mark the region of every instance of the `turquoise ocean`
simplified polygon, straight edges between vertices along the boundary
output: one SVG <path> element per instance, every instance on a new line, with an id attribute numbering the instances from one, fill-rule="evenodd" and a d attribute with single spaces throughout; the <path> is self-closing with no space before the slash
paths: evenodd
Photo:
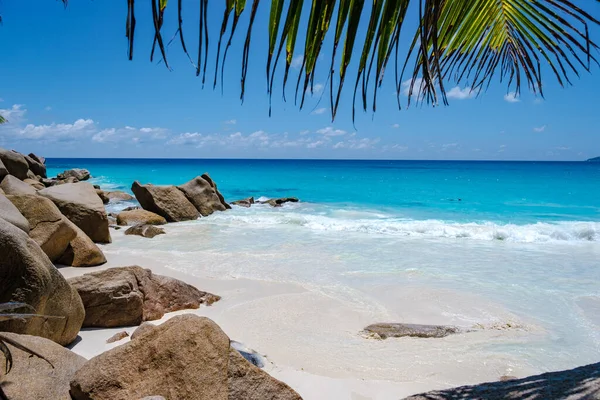
<path id="1" fill-rule="evenodd" d="M 374 322 L 391 319 L 416 323 L 450 323 L 462 326 L 517 327 L 527 333 L 473 345 L 480 359 L 505 360 L 510 370 L 531 372 L 572 367 L 600 360 L 600 163 L 572 162 L 357 161 L 283 160 L 48 159 L 49 176 L 70 168 L 87 168 L 94 177 L 92 181 L 107 190 L 130 190 L 131 183 L 180 184 L 207 171 L 228 201 L 244 198 L 298 197 L 301 202 L 274 209 L 263 204 L 248 209 L 239 207 L 191 222 L 169 225 L 168 234 L 152 241 L 137 240 L 126 249 L 116 243 L 105 248 L 107 253 L 143 254 L 181 272 L 216 278 L 246 278 L 299 284 L 373 315 Z M 425 315 L 409 312 L 429 303 L 434 304 Z M 108 211 L 117 211 L 133 203 L 109 203 Z M 404 296 L 409 291 L 423 295 Z"/>

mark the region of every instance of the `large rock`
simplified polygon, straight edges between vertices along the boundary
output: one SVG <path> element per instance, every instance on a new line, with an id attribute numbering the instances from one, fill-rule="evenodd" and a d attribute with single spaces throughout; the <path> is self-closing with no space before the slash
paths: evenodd
<path id="1" fill-rule="evenodd" d="M 103 204 L 92 185 L 85 182 L 74 183 L 52 186 L 39 191 L 39 194 L 48 198 L 54 202 L 65 216 L 82 230 L 96 243 L 110 243 L 111 241 L 109 230 L 108 218 Z"/>
<path id="2" fill-rule="evenodd" d="M 132 190 L 141 206 L 146 210 L 153 212 L 162 216 L 169 222 L 175 222 L 198 219 L 199 213 L 192 203 L 191 204 L 182 192 L 174 186 L 164 186 L 142 185 L 136 180 L 132 186 Z"/>
<path id="3" fill-rule="evenodd" d="M 105 192 L 103 190 L 95 188 L 96 192 L 98 196 L 104 204 L 108 204 L 110 200 L 107 196 Z"/>
<path id="4" fill-rule="evenodd" d="M 165 234 L 164 228 L 160 228 L 153 225 L 139 224 L 127 229 L 124 233 L 126 235 L 134 235 L 141 236 L 147 238 L 153 238 L 158 235 Z"/>
<path id="5" fill-rule="evenodd" d="M 376 324 L 372 324 L 365 328 L 366 333 L 375 334 L 380 338 L 384 339 L 391 337 L 397 338 L 402 337 L 435 338 L 440 338 L 460 332 L 459 328 L 452 326 L 423 325 L 415 324 L 390 323 L 380 323 Z"/>
<path id="6" fill-rule="evenodd" d="M 0 193 L 0 217 L 17 227 L 26 233 L 29 233 L 30 229 L 29 223 L 27 219 L 22 215 L 18 209 L 7 197 Z"/>
<path id="7" fill-rule="evenodd" d="M 83 301 L 86 311 L 84 327 L 110 327 L 138 325 L 144 321 L 160 319 L 165 313 L 184 309 L 197 308 L 202 304 L 210 305 L 221 297 L 200 290 L 179 280 L 154 274 L 150 270 L 135 266 L 112 268 L 69 279 L 69 283 L 78 291 Z"/>
<path id="8" fill-rule="evenodd" d="M 75 339 L 83 323 L 85 311 L 81 299 L 76 290 L 69 285 L 60 273 L 52 264 L 39 246 L 21 230 L 0 218 L 0 286 L 0 302 L 20 302 L 28 304 L 34 308 L 37 314 L 54 317 L 52 318 L 35 318 L 24 320 L 16 320 L 0 322 L 0 331 L 7 331 L 16 333 L 27 334 L 48 338 L 62 345 L 67 345 Z"/>
<path id="9" fill-rule="evenodd" d="M 68 246 L 61 256 L 56 260 L 59 264 L 72 266 L 75 267 L 88 267 L 102 265 L 107 261 L 103 253 L 95 243 L 80 229 L 76 225 L 64 218 L 67 224 L 76 232 L 76 236 L 71 240 Z"/>
<path id="10" fill-rule="evenodd" d="M 29 157 L 33 160 L 45 166 L 46 162 L 45 158 L 37 155 L 33 153 L 29 153 L 28 157 Z"/>
<path id="11" fill-rule="evenodd" d="M 58 180 L 65 180 L 69 178 L 74 178 L 78 180 L 79 181 L 84 181 L 90 179 L 91 176 L 89 171 L 85 169 L 81 169 L 75 168 L 77 169 L 73 169 L 67 170 L 57 175 Z"/>
<path id="12" fill-rule="evenodd" d="M 101 354 L 87 362 L 76 374 L 71 383 L 71 394 L 73 399 L 118 400 L 140 399 L 146 396 L 162 396 L 166 399 L 220 400 L 232 399 L 249 400 L 300 400 L 300 396 L 290 388 L 249 363 L 230 347 L 227 335 L 210 319 L 189 314 L 174 317 L 130 342 Z"/>
<path id="13" fill-rule="evenodd" d="M 9 174 L 10 174 L 21 180 L 26 179 L 29 168 L 27 161 L 23 155 L 19 153 L 1 148 L 0 149 L 0 159 L 4 165 Z"/>
<path id="14" fill-rule="evenodd" d="M 1 159 L 0 160 L 0 183 L 3 179 L 3 178 L 9 174 L 8 170 L 5 166 Z"/>
<path id="15" fill-rule="evenodd" d="M 550 372 L 521 379 L 513 379 L 497 382 L 487 383 L 444 390 L 429 392 L 408 397 L 407 400 L 446 400 L 479 399 L 494 400 L 517 399 L 548 399 L 577 400 L 600 399 L 600 363 L 597 363 L 568 370 L 556 372 Z"/>
<path id="16" fill-rule="evenodd" d="M 30 185 L 20 180 L 13 176 L 9 175 L 2 180 L 0 186 L 5 194 L 9 195 L 32 194 L 36 194 L 36 190 Z"/>
<path id="17" fill-rule="evenodd" d="M 184 193 L 186 198 L 190 201 L 202 216 L 207 216 L 216 211 L 223 211 L 229 208 L 228 204 L 224 201 L 222 196 L 218 191 L 216 186 L 207 174 L 195 178 L 188 182 L 177 187 Z"/>
<path id="18" fill-rule="evenodd" d="M 8 375 L 1 374 L 0 386 L 9 400 L 72 400 L 69 393 L 70 383 L 77 370 L 83 366 L 87 360 L 82 357 L 50 340 L 39 337 L 27 335 L 20 335 L 12 333 L 2 333 L 3 336 L 45 357 L 52 365 L 46 361 L 21 350 L 8 343 L 13 360 L 13 367 Z"/>
<path id="19" fill-rule="evenodd" d="M 134 197 L 127 193 L 122 191 L 114 191 L 110 192 L 105 192 L 106 196 L 113 202 L 126 201 L 132 200 L 135 198 Z"/>
<path id="20" fill-rule="evenodd" d="M 65 251 L 71 241 L 76 237 L 76 232 L 62 214 L 55 204 L 49 199 L 33 194 L 35 195 L 17 195 L 7 196 L 10 201 L 15 205 L 24 217 L 28 220 L 30 228 L 30 236 L 41 248 L 51 261 L 56 261 Z"/>
<path id="21" fill-rule="evenodd" d="M 47 178 L 46 170 L 46 166 L 38 160 L 40 159 L 36 157 L 35 158 L 30 156 L 24 156 L 28 164 L 28 167 L 34 174 L 43 178 Z"/>
<path id="22" fill-rule="evenodd" d="M 117 224 L 122 226 L 131 225 L 145 224 L 150 225 L 162 225 L 167 223 L 166 219 L 159 215 L 149 211 L 141 209 L 136 209 L 128 211 L 123 211 L 117 215 Z"/>
<path id="23" fill-rule="evenodd" d="M 45 188 L 46 187 L 44 184 L 37 180 L 28 178 L 29 179 L 26 179 L 22 182 L 26 183 L 32 187 L 37 191 L 37 190 L 41 190 Z"/>

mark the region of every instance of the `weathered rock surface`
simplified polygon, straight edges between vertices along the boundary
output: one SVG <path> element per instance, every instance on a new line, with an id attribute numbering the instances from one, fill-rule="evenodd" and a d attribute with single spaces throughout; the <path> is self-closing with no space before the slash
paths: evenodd
<path id="1" fill-rule="evenodd" d="M 8 170 L 5 166 L 1 159 L 0 160 L 0 183 L 3 179 L 3 178 L 9 174 Z"/>
<path id="2" fill-rule="evenodd" d="M 185 184 L 178 186 L 178 189 L 182 191 L 185 196 L 194 206 L 202 216 L 206 216 L 210 215 L 216 211 L 224 211 L 229 208 L 228 204 L 224 201 L 223 197 L 218 191 L 216 186 L 210 177 L 206 174 L 193 179 Z"/>
<path id="3" fill-rule="evenodd" d="M 46 162 L 45 158 L 37 155 L 33 153 L 29 153 L 28 156 L 29 157 L 33 160 L 45 166 Z"/>
<path id="4" fill-rule="evenodd" d="M 127 337 L 129 337 L 129 335 L 126 331 L 122 331 L 115 334 L 108 339 L 107 338 L 106 343 L 113 343 L 121 340 Z"/>
<path id="5" fill-rule="evenodd" d="M 438 391 L 434 391 L 416 395 L 405 398 L 412 400 L 442 400 L 477 399 L 495 400 L 516 399 L 550 399 L 575 400 L 600 399 L 600 363 L 597 363 L 568 370 L 556 372 L 551 372 L 519 379 L 473 385 Z"/>
<path id="6" fill-rule="evenodd" d="M 101 400 L 109 399 L 114 400 L 137 399 L 147 396 L 162 396 L 167 399 L 212 400 L 222 399 L 275 400 L 300 400 L 300 396 L 285 384 L 271 377 L 263 371 L 253 366 L 229 346 L 229 338 L 214 322 L 206 318 L 188 314 L 174 317 L 134 340 L 110 350 L 90 360 L 76 374 L 71 383 L 71 394 L 74 400 L 90 399 Z"/>
<path id="7" fill-rule="evenodd" d="M 117 215 L 117 224 L 122 226 L 129 225 L 147 224 L 148 225 L 163 225 L 167 223 L 165 218 L 155 213 L 146 210 L 140 209 L 136 209 L 128 211 L 123 211 Z"/>
<path id="8" fill-rule="evenodd" d="M 38 193 L 43 196 L 48 198 L 54 202 L 65 216 L 82 230 L 96 243 L 110 243 L 111 241 L 108 225 L 108 218 L 103 204 L 92 185 L 85 182 L 78 182 L 80 183 L 66 184 L 53 186 L 39 191 Z"/>
<path id="9" fill-rule="evenodd" d="M 2 181 L 0 185 L 5 194 L 9 195 L 26 194 L 36 194 L 36 190 L 30 185 L 22 181 L 11 175 L 7 175 Z"/>
<path id="10" fill-rule="evenodd" d="M 36 191 L 39 190 L 44 189 L 46 186 L 44 184 L 37 180 L 28 178 L 29 179 L 25 179 L 23 182 L 29 185 L 35 189 Z"/>
<path id="11" fill-rule="evenodd" d="M 230 204 L 247 208 L 251 207 L 251 205 L 255 203 L 254 197 L 250 197 L 248 198 L 235 201 L 234 201 Z"/>
<path id="12" fill-rule="evenodd" d="M 56 260 L 59 264 L 72 266 L 75 267 L 88 267 L 102 265 L 107 261 L 103 253 L 97 245 L 80 229 L 74 224 L 65 218 L 64 217 L 65 222 L 75 231 L 76 235 L 70 242 L 63 254 Z"/>
<path id="13" fill-rule="evenodd" d="M 132 333 L 131 337 L 131 341 L 149 332 L 155 328 L 157 326 L 149 322 L 144 322 Z"/>
<path id="14" fill-rule="evenodd" d="M 27 161 L 23 155 L 14 151 L 4 149 L 0 147 L 0 159 L 5 167 L 9 174 L 21 180 L 26 179 L 29 168 Z"/>
<path id="15" fill-rule="evenodd" d="M 114 191 L 110 192 L 105 192 L 106 196 L 113 202 L 126 201 L 132 200 L 135 198 L 134 197 L 127 193 L 122 191 Z"/>
<path id="16" fill-rule="evenodd" d="M 77 169 L 73 169 L 67 170 L 57 175 L 58 180 L 65 180 L 69 178 L 74 178 L 78 180 L 79 181 L 83 181 L 87 180 L 91 178 L 90 172 L 88 171 L 89 170 L 76 168 Z"/>
<path id="17" fill-rule="evenodd" d="M 4 331 L 45 337 L 63 345 L 69 344 L 76 338 L 84 319 L 84 308 L 81 299 L 76 290 L 70 286 L 38 245 L 21 230 L 0 218 L 0 286 L 0 302 L 21 302 L 31 305 L 39 314 L 56 318 L 35 318 L 24 320 L 16 320 L 0 322 L 0 331 Z"/>
<path id="18" fill-rule="evenodd" d="M 189 201 L 181 191 L 174 186 L 165 186 L 143 185 L 136 181 L 132 184 L 132 190 L 141 206 L 146 210 L 153 212 L 162 216 L 169 222 L 176 222 L 197 219 L 199 215 L 198 211 L 190 201 Z"/>
<path id="19" fill-rule="evenodd" d="M 38 160 L 40 159 L 36 157 L 35 158 L 30 156 L 31 155 L 26 155 L 23 157 L 27 160 L 29 170 L 31 170 L 34 174 L 39 176 L 43 178 L 47 178 L 46 170 L 46 166 Z"/>
<path id="20" fill-rule="evenodd" d="M 421 325 L 415 324 L 388 323 L 377 323 L 364 328 L 366 332 L 376 334 L 382 339 L 392 337 L 396 338 L 401 337 L 436 338 L 440 338 L 460 332 L 459 328 L 452 326 Z"/>
<path id="21" fill-rule="evenodd" d="M 54 178 L 43 178 L 39 181 L 46 187 L 54 186 L 56 183 L 57 185 L 58 180 Z"/>
<path id="22" fill-rule="evenodd" d="M 45 357 L 52 365 L 38 357 L 32 356 L 8 343 L 13 359 L 13 367 L 8 375 L 1 374 L 0 385 L 7 398 L 11 400 L 71 400 L 69 392 L 69 385 L 77 370 L 83 366 L 87 360 L 71 351 L 47 339 L 40 337 L 10 333 L 2 333 L 3 336 L 7 337 Z"/>
<path id="23" fill-rule="evenodd" d="M 69 279 L 69 283 L 79 292 L 86 310 L 84 327 L 110 327 L 138 325 L 144 321 L 160 319 L 165 313 L 184 309 L 196 309 L 202 304 L 210 305 L 221 297 L 201 291 L 192 286 L 173 278 L 153 274 L 150 270 L 135 266 L 112 268 Z"/>
<path id="24" fill-rule="evenodd" d="M 10 201 L 17 207 L 20 212 L 28 221 L 30 228 L 30 236 L 41 248 L 51 261 L 56 261 L 65 251 L 71 242 L 76 236 L 76 232 L 52 201 L 44 197 L 35 194 L 31 195 L 17 195 L 7 196 Z"/>
<path id="25" fill-rule="evenodd" d="M 265 201 L 259 202 L 262 204 L 268 204 L 272 206 L 273 207 L 280 207 L 284 204 L 290 202 L 299 202 L 298 198 L 293 197 L 289 197 L 287 198 L 282 198 L 272 199 Z"/>
<path id="26" fill-rule="evenodd" d="M 105 192 L 100 189 L 95 189 L 98 196 L 104 204 L 108 204 L 110 200 L 107 196 Z"/>
<path id="27" fill-rule="evenodd" d="M 125 231 L 125 235 L 134 235 L 141 236 L 147 238 L 153 238 L 158 235 L 164 234 L 166 233 L 163 228 L 160 228 L 153 225 L 142 224 L 138 224 L 129 228 Z"/>
<path id="28" fill-rule="evenodd" d="M 30 229 L 29 223 L 27 219 L 22 215 L 18 209 L 7 197 L 0 193 L 0 218 L 2 218 L 13 225 L 17 227 L 26 233 L 29 233 Z"/>

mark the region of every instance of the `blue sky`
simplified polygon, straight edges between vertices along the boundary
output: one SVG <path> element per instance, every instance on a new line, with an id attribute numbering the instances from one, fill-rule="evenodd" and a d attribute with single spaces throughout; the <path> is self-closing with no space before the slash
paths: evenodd
<path id="1" fill-rule="evenodd" d="M 223 92 L 208 85 L 204 89 L 176 40 L 167 52 L 174 71 L 168 71 L 161 62 L 148 62 L 153 32 L 148 4 L 138 2 L 135 59 L 128 62 L 125 29 L 126 1 L 108 7 L 105 2 L 88 0 L 72 1 L 66 9 L 54 1 L 23 1 L 5 0 L 0 3 L 3 24 L 0 28 L 2 59 L 0 66 L 0 112 L 11 122 L 0 128 L 0 146 L 51 157 L 153 157 L 411 159 L 568 160 L 579 160 L 600 155 L 599 122 L 597 92 L 600 87 L 600 71 L 598 67 L 573 79 L 575 86 L 563 89 L 546 73 L 545 100 L 536 99 L 525 89 L 519 98 L 510 97 L 504 85 L 495 82 L 481 97 L 473 98 L 466 87 L 451 87 L 449 107 L 414 106 L 397 111 L 392 72 L 379 93 L 378 112 L 358 113 L 355 128 L 351 122 L 352 81 L 346 86 L 336 121 L 331 123 L 327 95 L 315 94 L 300 111 L 291 101 L 282 102 L 279 87 L 273 97 L 273 115 L 269 118 L 265 75 L 268 4 L 262 1 L 255 24 L 245 103 L 241 105 L 239 99 L 241 52 L 247 20 L 240 21 L 240 31 L 229 52 Z M 196 58 L 197 1 L 185 1 L 184 27 L 192 57 Z M 223 1 L 212 1 L 209 13 L 212 44 L 220 25 Z M 317 76 L 317 89 L 328 91 L 326 72 L 331 49 L 325 45 L 320 72 Z M 173 1 L 167 12 L 164 33 L 167 40 L 176 32 L 176 7 Z M 586 8 L 593 15 L 600 16 L 600 3 L 590 1 Z M 600 29 L 594 28 L 591 32 L 600 43 Z M 214 66 L 210 65 L 207 80 L 212 81 Z M 300 43 L 297 50 L 299 60 L 302 52 Z M 290 98 L 293 90 L 292 84 L 287 89 Z"/>

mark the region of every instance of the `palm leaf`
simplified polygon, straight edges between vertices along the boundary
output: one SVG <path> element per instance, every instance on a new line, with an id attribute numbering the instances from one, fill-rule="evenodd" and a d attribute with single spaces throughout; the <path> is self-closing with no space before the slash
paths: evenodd
<path id="1" fill-rule="evenodd" d="M 8 122 L 4 117 L 0 115 L 0 124 L 4 124 L 4 123 Z"/>

